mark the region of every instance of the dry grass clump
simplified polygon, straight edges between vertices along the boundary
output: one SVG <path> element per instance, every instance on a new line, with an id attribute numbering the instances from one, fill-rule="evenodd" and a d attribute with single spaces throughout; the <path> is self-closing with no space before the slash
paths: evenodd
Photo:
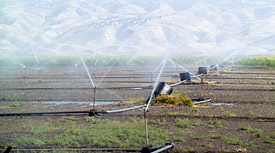
<path id="1" fill-rule="evenodd" d="M 157 105 L 182 105 L 193 106 L 192 100 L 188 97 L 187 97 L 185 93 L 180 93 L 178 94 L 166 95 L 166 94 L 158 96 L 154 101 L 154 104 Z"/>

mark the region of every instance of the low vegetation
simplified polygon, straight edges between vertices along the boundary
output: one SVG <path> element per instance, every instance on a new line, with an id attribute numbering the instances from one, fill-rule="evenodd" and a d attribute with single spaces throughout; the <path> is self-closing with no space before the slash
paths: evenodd
<path id="1" fill-rule="evenodd" d="M 225 137 L 223 138 L 226 143 L 233 145 L 241 145 L 243 143 L 239 138 L 235 137 Z"/>
<path id="2" fill-rule="evenodd" d="M 242 130 L 249 131 L 249 132 L 254 134 L 252 135 L 257 138 L 264 136 L 263 135 L 263 130 L 256 128 L 252 128 L 249 126 L 245 124 L 241 124 L 238 128 L 238 130 Z"/>
<path id="3" fill-rule="evenodd" d="M 264 140 L 264 143 L 275 144 L 275 133 L 273 133 L 267 136 L 266 137 Z"/>
<path id="4" fill-rule="evenodd" d="M 25 105 L 25 103 L 21 102 L 13 102 L 8 105 L 10 107 L 24 107 Z"/>
<path id="5" fill-rule="evenodd" d="M 208 127 L 211 128 L 221 128 L 225 126 L 226 125 L 227 125 L 226 121 L 222 120 L 215 120 L 213 121 L 209 121 L 208 125 L 209 123 Z"/>
<path id="6" fill-rule="evenodd" d="M 193 139 L 198 140 L 202 140 L 208 138 L 206 136 L 200 135 L 198 136 L 194 136 Z"/>
<path id="7" fill-rule="evenodd" d="M 184 119 L 176 118 L 176 126 L 180 128 L 191 128 L 192 126 L 190 124 L 190 120 L 187 118 Z"/>
<path id="8" fill-rule="evenodd" d="M 35 145 L 39 146 L 44 144 L 48 144 L 62 146 L 68 145 L 73 146 L 80 146 L 80 144 L 88 144 L 92 146 L 99 147 L 111 147 L 115 146 L 120 147 L 131 147 L 140 146 L 145 143 L 144 120 L 136 118 L 131 118 L 127 121 L 122 122 L 120 121 L 104 119 L 99 119 L 92 117 L 86 117 L 82 118 L 72 117 L 65 117 L 59 120 L 58 124 L 48 121 L 41 123 L 26 122 L 24 127 L 32 134 L 23 136 L 17 138 L 15 144 L 26 145 Z M 169 139 L 169 132 L 165 130 L 161 129 L 156 129 L 153 127 L 148 127 L 152 130 L 149 131 L 150 143 L 155 146 L 165 144 Z M 153 123 L 160 124 L 166 124 L 165 120 L 157 121 Z"/>
<path id="9" fill-rule="evenodd" d="M 252 66 L 262 66 L 275 67 L 275 56 L 256 56 L 252 57 L 249 57 L 242 60 L 237 63 L 241 65 Z"/>
<path id="10" fill-rule="evenodd" d="M 155 120 L 149 120 L 149 123 L 157 125 L 164 126 L 167 124 L 166 121 L 166 119 L 159 119 Z"/>
<path id="11" fill-rule="evenodd" d="M 210 138 L 213 139 L 218 139 L 222 138 L 222 136 L 217 134 L 214 134 L 210 135 Z"/>
<path id="12" fill-rule="evenodd" d="M 231 113 L 227 111 L 225 111 L 224 114 L 225 116 L 232 117 L 236 117 L 238 116 L 234 113 Z"/>
<path id="13" fill-rule="evenodd" d="M 167 112 L 166 115 L 173 116 L 181 115 L 183 113 L 179 112 Z"/>

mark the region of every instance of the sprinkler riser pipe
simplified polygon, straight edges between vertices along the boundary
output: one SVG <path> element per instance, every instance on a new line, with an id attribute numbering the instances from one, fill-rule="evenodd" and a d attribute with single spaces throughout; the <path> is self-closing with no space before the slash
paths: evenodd
<path id="1" fill-rule="evenodd" d="M 217 67 L 219 66 L 216 65 L 211 65 L 210 67 L 210 71 L 217 71 Z"/>

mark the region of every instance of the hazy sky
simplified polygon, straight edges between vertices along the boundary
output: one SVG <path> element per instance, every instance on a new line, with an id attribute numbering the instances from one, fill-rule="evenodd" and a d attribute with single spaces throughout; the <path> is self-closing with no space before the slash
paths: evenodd
<path id="1" fill-rule="evenodd" d="M 43 0 L 39 1 L 35 0 L 0 0 L 0 53 L 7 55 L 77 55 L 78 53 L 89 55 L 161 55 L 165 54 L 176 55 L 230 55 L 233 53 L 245 55 L 266 55 L 275 54 L 275 0 L 269 0 L 198 0 L 99 0 Z"/>

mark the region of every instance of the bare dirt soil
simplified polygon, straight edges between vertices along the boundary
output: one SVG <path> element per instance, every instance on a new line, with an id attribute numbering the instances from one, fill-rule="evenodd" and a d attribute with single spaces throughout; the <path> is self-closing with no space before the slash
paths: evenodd
<path id="1" fill-rule="evenodd" d="M 263 67 L 255 67 L 231 66 L 206 75 L 201 77 L 205 83 L 186 83 L 173 87 L 173 93 L 179 93 L 184 92 L 195 101 L 202 99 L 211 99 L 211 102 L 200 104 L 193 107 L 183 106 L 152 106 L 147 114 L 152 127 L 169 131 L 169 141 L 173 142 L 176 147 L 169 152 L 182 152 L 186 151 L 203 152 L 275 152 L 274 142 L 275 128 L 275 68 Z M 94 88 L 85 71 L 82 67 L 44 67 L 39 70 L 35 67 L 29 67 L 25 70 L 16 68 L 6 67 L 0 67 L 0 113 L 55 111 L 72 111 L 89 110 L 93 107 L 87 104 L 82 105 L 70 104 L 63 105 L 49 104 L 45 104 L 42 102 L 55 101 L 92 101 L 94 98 Z M 94 84 L 101 82 L 96 89 L 96 101 L 113 101 L 119 103 L 110 105 L 100 105 L 96 106 L 96 110 L 110 110 L 124 108 L 135 105 L 140 105 L 142 100 L 147 99 L 151 93 L 157 76 L 157 72 L 152 75 L 153 67 L 127 67 L 113 67 L 110 71 L 110 67 L 104 67 L 90 68 Z M 25 121 L 43 122 L 43 120 L 49 120 L 54 121 L 64 117 L 59 115 L 49 115 L 47 116 L 34 116 L 20 117 L 8 116 L 4 117 L 0 116 L 0 144 L 2 149 L 9 144 L 15 143 L 16 138 L 26 134 L 22 126 Z M 143 118 L 143 111 L 137 110 L 113 114 L 103 114 L 95 118 L 104 119 L 117 120 L 123 122 L 128 120 L 133 117 L 138 118 Z M 164 81 L 170 84 L 180 81 L 178 73 L 182 72 L 179 68 L 167 67 L 161 76 L 160 81 Z M 36 148 L 49 148 L 57 146 L 41 145 L 23 145 L 17 144 L 15 148 L 21 149 Z M 92 148 L 98 146 L 91 146 L 84 144 L 80 144 L 80 146 L 68 145 L 62 147 L 69 148 Z M 20 107 L 12 106 L 12 102 L 24 103 L 24 106 Z M 196 75 L 197 67 L 187 67 L 190 71 Z M 74 115 L 82 119 L 86 114 Z M 139 149 L 146 144 L 139 144 Z M 182 126 L 180 120 L 185 120 Z M 54 136 L 54 133 L 47 133 Z"/>

